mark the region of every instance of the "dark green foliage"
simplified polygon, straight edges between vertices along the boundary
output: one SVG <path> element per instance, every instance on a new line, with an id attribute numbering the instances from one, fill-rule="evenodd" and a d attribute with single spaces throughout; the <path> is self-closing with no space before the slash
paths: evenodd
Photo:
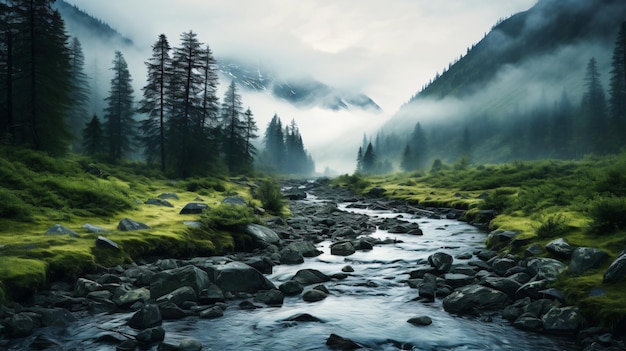
<path id="1" fill-rule="evenodd" d="M 253 214 L 252 208 L 247 206 L 226 204 L 220 204 L 204 212 L 200 219 L 200 221 L 204 227 L 219 230 L 232 230 L 243 227 L 249 224 L 255 223 L 259 223 L 259 218 Z"/>
<path id="2" fill-rule="evenodd" d="M 484 198 L 482 203 L 480 203 L 479 208 L 485 210 L 493 210 L 500 213 L 511 207 L 513 203 L 512 199 L 510 197 L 510 192 L 504 189 L 497 189 L 491 192 Z"/>
<path id="3" fill-rule="evenodd" d="M 28 222 L 32 220 L 32 216 L 33 212 L 32 206 L 16 195 L 16 192 L 10 190 L 0 186 L 0 218 L 11 218 L 17 221 Z"/>
<path id="4" fill-rule="evenodd" d="M 214 178 L 210 178 L 204 177 L 206 178 L 190 178 L 185 180 L 180 183 L 181 187 L 187 191 L 194 192 L 199 192 L 203 190 L 211 190 L 219 192 L 223 192 L 226 190 L 224 186 L 220 180 Z"/>
<path id="5" fill-rule="evenodd" d="M 114 162 L 118 162 L 134 150 L 136 137 L 136 122 L 134 119 L 135 110 L 133 106 L 133 89 L 131 83 L 131 76 L 126 62 L 121 52 L 117 51 L 113 62 L 113 75 L 109 95 L 105 100 L 109 103 L 105 110 L 104 121 L 104 132 L 107 145 L 107 150 L 109 159 Z"/>
<path id="6" fill-rule="evenodd" d="M 225 94 L 221 110 L 222 130 L 222 149 L 224 156 L 224 161 L 231 174 L 241 174 L 251 171 L 253 158 L 251 154 L 248 153 L 249 149 L 249 142 L 246 137 L 247 133 L 247 127 L 242 105 L 241 98 L 239 94 L 234 79 Z"/>
<path id="7" fill-rule="evenodd" d="M 270 180 L 264 180 L 256 191 L 257 196 L 261 201 L 264 209 L 271 213 L 280 214 L 286 202 L 277 184 Z"/>
<path id="8" fill-rule="evenodd" d="M 334 181 L 335 184 L 343 185 L 348 187 L 352 189 L 356 192 L 360 192 L 372 184 L 367 180 L 358 174 L 348 175 L 347 173 L 336 178 Z"/>
<path id="9" fill-rule="evenodd" d="M 596 190 L 601 193 L 611 194 L 615 196 L 619 196 L 623 197 L 626 196 L 626 176 L 623 171 L 616 169 L 611 169 L 604 175 L 599 179 L 596 185 Z"/>
<path id="10" fill-rule="evenodd" d="M 589 214 L 592 220 L 588 230 L 591 234 L 602 235 L 608 235 L 626 229 L 626 199 L 622 198 L 609 197 L 595 200 L 589 207 Z"/>
<path id="11" fill-rule="evenodd" d="M 441 171 L 444 167 L 443 162 L 442 163 L 441 159 L 435 159 L 431 167 L 431 172 L 433 172 L 433 173 Z"/>
<path id="12" fill-rule="evenodd" d="M 557 214 L 547 218 L 544 222 L 543 220 L 541 224 L 536 230 L 537 237 L 545 238 L 549 238 L 553 237 L 562 236 L 568 232 L 569 228 L 566 219 L 561 214 Z"/>
<path id="13" fill-rule="evenodd" d="M 264 138 L 265 147 L 263 153 L 259 156 L 258 163 L 267 171 L 303 175 L 308 175 L 313 173 L 315 169 L 315 165 L 311 156 L 304 147 L 303 141 L 294 119 L 291 124 L 283 129 L 283 124 L 278 116 L 274 115 L 266 130 Z"/>
<path id="14" fill-rule="evenodd" d="M 89 156 L 94 157 L 101 155 L 105 152 L 104 145 L 104 137 L 101 124 L 99 118 L 94 114 L 92 118 L 84 127 L 82 134 L 82 147 L 83 153 Z"/>
<path id="15" fill-rule="evenodd" d="M 85 59 L 80 41 L 74 37 L 69 45 L 70 65 L 71 89 L 69 93 L 71 102 L 68 111 L 67 121 L 72 133 L 72 148 L 74 152 L 80 152 L 82 144 L 81 140 L 83 128 L 88 121 L 89 115 L 87 111 L 87 106 L 89 102 L 89 84 L 87 76 L 84 72 Z"/>

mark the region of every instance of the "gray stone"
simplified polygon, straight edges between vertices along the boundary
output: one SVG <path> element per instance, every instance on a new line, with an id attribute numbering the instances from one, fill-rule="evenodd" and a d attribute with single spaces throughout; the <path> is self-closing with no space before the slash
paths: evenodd
<path id="1" fill-rule="evenodd" d="M 202 213 L 210 207 L 207 204 L 198 202 L 192 202 L 187 204 L 183 207 L 179 213 L 182 214 L 200 214 Z"/>
<path id="2" fill-rule="evenodd" d="M 590 269 L 599 268 L 607 261 L 609 257 L 608 253 L 602 250 L 596 248 L 586 247 L 578 247 L 573 251 L 570 262 L 568 272 L 572 274 L 579 275 Z"/>
<path id="3" fill-rule="evenodd" d="M 178 351 L 201 351 L 202 349 L 202 343 L 199 341 L 195 339 L 189 338 L 185 339 L 184 339 L 179 343 L 178 347 Z"/>
<path id="4" fill-rule="evenodd" d="M 449 271 L 452 265 L 453 259 L 451 255 L 441 252 L 436 252 L 428 257 L 428 261 L 433 268 L 439 272 L 445 273 Z"/>
<path id="5" fill-rule="evenodd" d="M 547 258 L 530 258 L 527 262 L 527 267 L 531 275 L 531 276 L 535 276 L 539 279 L 545 279 L 551 282 L 556 280 L 559 275 L 565 270 L 567 266 L 561 262 L 555 259 Z"/>
<path id="6" fill-rule="evenodd" d="M 235 196 L 233 197 L 228 197 L 224 198 L 221 202 L 223 204 L 227 204 L 235 206 L 247 206 L 246 201 L 243 197 L 239 196 Z"/>
<path id="7" fill-rule="evenodd" d="M 162 324 L 162 317 L 159 309 L 157 305 L 153 304 L 145 304 L 139 311 L 135 312 L 128 322 L 129 326 L 135 329 L 141 330 L 149 328 L 158 326 Z"/>
<path id="8" fill-rule="evenodd" d="M 207 305 L 225 301 L 225 297 L 223 292 L 221 288 L 215 284 L 210 283 L 208 287 L 202 290 L 198 296 L 198 303 Z"/>
<path id="9" fill-rule="evenodd" d="M 88 232 L 91 233 L 101 234 L 108 233 L 108 230 L 99 226 L 98 226 L 91 224 L 85 224 L 80 227 L 84 229 Z"/>
<path id="10" fill-rule="evenodd" d="M 534 281 L 530 281 L 522 285 L 515 293 L 515 298 L 518 299 L 526 297 L 530 297 L 536 299 L 540 297 L 539 291 L 543 290 L 548 284 L 548 280 L 538 280 Z"/>
<path id="11" fill-rule="evenodd" d="M 241 292 L 254 293 L 261 290 L 275 289 L 275 286 L 260 272 L 247 264 L 240 262 L 231 262 L 218 267 L 217 272 L 216 283 L 223 291 L 236 292 Z"/>
<path id="12" fill-rule="evenodd" d="M 96 247 L 104 249 L 109 249 L 117 251 L 121 250 L 120 249 L 118 245 L 118 244 L 111 240 L 102 236 L 98 236 L 95 243 Z"/>
<path id="13" fill-rule="evenodd" d="M 294 280 L 289 280 L 279 285 L 279 290 L 283 292 L 283 294 L 287 296 L 291 296 L 300 294 L 303 290 L 303 286 L 298 282 Z"/>
<path id="14" fill-rule="evenodd" d="M 188 286 L 184 286 L 158 298 L 156 302 L 160 304 L 162 303 L 169 302 L 179 306 L 186 301 L 197 301 L 197 294 L 192 287 Z"/>
<path id="15" fill-rule="evenodd" d="M 487 310 L 500 309 L 504 308 L 508 300 L 506 293 L 479 285 L 470 285 L 458 289 L 454 291 L 443 300 L 443 306 L 446 311 L 450 313 L 464 313 L 476 310 Z"/>
<path id="16" fill-rule="evenodd" d="M 323 273 L 317 270 L 313 269 L 302 269 L 297 272 L 292 279 L 292 280 L 304 285 L 316 284 L 325 282 L 330 281 L 330 277 Z"/>
<path id="17" fill-rule="evenodd" d="M 163 320 L 176 320 L 181 319 L 187 317 L 187 313 L 180 307 L 173 303 L 169 302 L 158 303 L 159 309 Z"/>
<path id="18" fill-rule="evenodd" d="M 303 300 L 307 302 L 315 302 L 320 301 L 326 298 L 329 295 L 325 292 L 314 288 L 315 289 L 310 289 L 305 291 L 302 296 Z"/>
<path id="19" fill-rule="evenodd" d="M 184 267 L 163 271 L 155 274 L 151 277 L 150 284 L 150 290 L 152 298 L 156 299 L 173 291 L 179 288 L 186 286 L 192 287 L 197 294 L 201 291 L 209 286 L 210 281 L 207 273 L 204 271 L 194 266 L 186 266 Z"/>
<path id="20" fill-rule="evenodd" d="M 557 257 L 563 259 L 568 259 L 571 257 L 574 247 L 568 243 L 566 239 L 562 238 L 558 238 L 548 243 L 545 248 L 548 252 Z"/>
<path id="21" fill-rule="evenodd" d="M 491 277 L 486 277 L 481 284 L 505 293 L 510 298 L 514 298 L 516 293 L 521 286 L 519 282 L 509 278 Z"/>
<path id="22" fill-rule="evenodd" d="M 117 229 L 121 231 L 133 231 L 147 229 L 151 228 L 147 225 L 143 223 L 127 218 L 123 218 L 118 224 Z"/>
<path id="23" fill-rule="evenodd" d="M 145 204 L 150 205 L 168 207 L 173 208 L 174 206 L 168 201 L 164 199 L 154 199 L 152 198 L 145 201 Z"/>
<path id="24" fill-rule="evenodd" d="M 507 258 L 497 258 L 493 260 L 492 265 L 493 272 L 501 276 L 505 276 L 507 271 L 512 268 L 516 266 L 516 262 L 514 260 Z"/>
<path id="25" fill-rule="evenodd" d="M 609 267 L 605 272 L 603 276 L 603 283 L 615 283 L 622 280 L 626 275 L 626 249 L 621 252 L 619 256 L 613 261 Z"/>
<path id="26" fill-rule="evenodd" d="M 281 243 L 281 239 L 276 232 L 269 228 L 261 225 L 255 224 L 250 224 L 245 227 L 245 232 L 250 235 L 260 244 L 264 247 L 271 245 L 278 245 Z"/>
<path id="27" fill-rule="evenodd" d="M 284 294 L 280 290 L 276 289 L 273 289 L 265 291 L 257 292 L 255 295 L 255 300 L 272 306 L 282 305 L 284 300 Z"/>
<path id="28" fill-rule="evenodd" d="M 84 278 L 79 278 L 76 283 L 74 291 L 74 295 L 80 297 L 86 297 L 88 293 L 95 292 L 93 291 L 103 290 L 102 285 L 94 281 Z"/>
<path id="29" fill-rule="evenodd" d="M 46 232 L 47 235 L 68 235 L 75 238 L 80 238 L 80 235 L 74 231 L 70 229 L 59 224 L 56 224 L 49 228 Z"/>
<path id="30" fill-rule="evenodd" d="M 292 249 L 299 252 L 304 257 L 315 257 L 321 254 L 323 251 L 318 250 L 312 242 L 308 241 L 296 241 L 287 245 L 286 248 Z"/>
<path id="31" fill-rule="evenodd" d="M 533 315 L 528 313 L 524 313 L 515 320 L 513 324 L 516 328 L 528 331 L 537 331 L 541 330 L 543 324 L 542 320 Z"/>
<path id="32" fill-rule="evenodd" d="M 353 350 L 363 348 L 353 341 L 335 334 L 331 334 L 327 340 L 326 345 L 330 348 L 336 350 Z"/>
<path id="33" fill-rule="evenodd" d="M 457 288 L 468 285 L 474 282 L 474 278 L 475 277 L 464 274 L 454 273 L 446 273 L 443 277 L 444 280 L 446 285 L 448 285 L 454 289 Z"/>
<path id="34" fill-rule="evenodd" d="M 347 241 L 342 241 L 344 242 L 333 243 L 330 247 L 330 249 L 331 255 L 344 256 L 349 256 L 355 253 L 356 251 L 354 247 L 351 242 Z"/>
<path id="35" fill-rule="evenodd" d="M 432 324 L 432 320 L 430 317 L 426 316 L 420 316 L 416 317 L 413 317 L 406 321 L 409 323 L 416 326 L 427 326 Z"/>
<path id="36" fill-rule="evenodd" d="M 214 306 L 202 311 L 199 316 L 201 317 L 199 318 L 212 319 L 222 317 L 224 313 L 223 312 L 222 308 L 218 306 Z"/>
<path id="37" fill-rule="evenodd" d="M 553 333 L 564 333 L 571 334 L 578 332 L 583 325 L 584 320 L 578 307 L 570 306 L 568 307 L 554 307 L 547 312 L 542 318 L 544 329 L 546 332 Z"/>
<path id="38" fill-rule="evenodd" d="M 532 257 L 540 255 L 543 251 L 544 250 L 542 246 L 539 244 L 531 244 L 524 252 L 524 256 L 527 257 Z"/>
<path id="39" fill-rule="evenodd" d="M 137 333 L 136 338 L 137 342 L 142 346 L 146 346 L 151 345 L 164 340 L 165 334 L 165 330 L 160 326 L 144 329 Z"/>
<path id="40" fill-rule="evenodd" d="M 129 306 L 139 301 L 145 302 L 149 300 L 151 296 L 150 291 L 146 288 L 140 288 L 131 290 L 117 296 L 117 293 L 113 298 L 113 302 L 118 306 Z"/>
<path id="41" fill-rule="evenodd" d="M 292 248 L 287 247 L 280 251 L 280 263 L 283 264 L 300 264 L 304 262 L 304 258 L 302 254 L 298 251 Z"/>
<path id="42" fill-rule="evenodd" d="M 160 199 L 178 200 L 179 200 L 179 196 L 177 194 L 173 193 L 162 193 L 157 196 Z"/>
<path id="43" fill-rule="evenodd" d="M 419 296 L 432 301 L 435 297 L 437 288 L 436 280 L 437 278 L 434 274 L 426 273 L 423 277 L 422 283 L 419 287 Z"/>
<path id="44" fill-rule="evenodd" d="M 33 314 L 27 313 L 17 313 L 12 316 L 7 320 L 6 325 L 8 335 L 14 338 L 25 337 L 31 335 L 38 326 L 39 328 L 39 323 Z"/>

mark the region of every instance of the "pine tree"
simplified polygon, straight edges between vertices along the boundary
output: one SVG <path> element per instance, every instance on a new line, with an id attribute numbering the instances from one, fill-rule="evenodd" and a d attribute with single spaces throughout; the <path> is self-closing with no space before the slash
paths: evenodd
<path id="1" fill-rule="evenodd" d="M 403 151 L 401 160 L 401 164 L 400 166 L 402 170 L 406 171 L 410 171 L 414 169 L 414 157 L 411 151 L 410 145 L 407 143 Z"/>
<path id="2" fill-rule="evenodd" d="M 84 72 L 84 68 L 85 60 L 80 41 L 74 37 L 71 42 L 70 47 L 70 64 L 71 86 L 70 96 L 71 102 L 68 112 L 68 123 L 71 129 L 73 138 L 72 149 L 76 152 L 80 152 L 81 140 L 81 135 L 82 129 L 88 119 L 88 113 L 87 108 L 89 101 L 89 84 L 87 76 Z"/>
<path id="3" fill-rule="evenodd" d="M 245 136 L 245 154 L 248 162 L 252 165 L 255 156 L 257 152 L 256 147 L 252 144 L 252 140 L 257 138 L 260 136 L 256 133 L 258 132 L 258 128 L 254 119 L 252 112 L 249 107 L 244 114 Z"/>
<path id="4" fill-rule="evenodd" d="M 8 4 L 0 3 L 0 97 L 0 141 L 9 141 L 15 133 L 14 129 L 15 127 L 13 117 L 13 104 L 14 98 L 13 94 L 14 64 L 13 60 L 15 21 L 14 11 Z"/>
<path id="5" fill-rule="evenodd" d="M 581 107 L 582 119 L 582 137 L 583 153 L 593 152 L 596 153 L 603 153 L 606 149 L 606 141 L 603 137 L 606 131 L 606 103 L 605 94 L 600 81 L 600 76 L 595 58 L 591 58 L 587 66 L 586 73 L 586 91 L 582 99 Z"/>
<path id="6" fill-rule="evenodd" d="M 374 150 L 374 149 L 371 143 L 369 143 L 367 148 L 363 156 L 362 161 L 362 169 L 364 173 L 374 173 L 376 170 L 376 156 Z"/>
<path id="7" fill-rule="evenodd" d="M 82 131 L 82 146 L 83 152 L 87 155 L 94 157 L 99 155 L 104 152 L 103 137 L 103 133 L 101 124 L 96 114 L 94 114 L 92 118 L 84 127 Z"/>
<path id="8" fill-rule="evenodd" d="M 246 125 L 243 116 L 241 97 L 238 93 L 235 81 L 232 80 L 225 94 L 222 105 L 221 115 L 223 135 L 222 142 L 222 148 L 224 155 L 226 165 L 232 174 L 248 171 L 251 167 L 251 163 L 246 152 Z"/>
<path id="9" fill-rule="evenodd" d="M 126 62 L 121 52 L 116 51 L 112 69 L 114 76 L 111 81 L 111 85 L 109 95 L 105 100 L 108 104 L 105 109 L 104 124 L 105 137 L 108 148 L 108 156 L 111 161 L 115 162 L 119 161 L 133 150 L 136 137 L 136 123 L 133 117 L 135 111 L 133 107 L 133 89 L 131 85 L 131 76 Z"/>
<path id="10" fill-rule="evenodd" d="M 163 173 L 166 168 L 166 163 L 165 159 L 166 151 L 165 143 L 166 127 L 166 114 L 169 109 L 167 97 L 172 71 L 170 52 L 171 48 L 165 35 L 161 34 L 158 39 L 152 47 L 152 57 L 145 63 L 147 67 L 147 80 L 146 85 L 142 88 L 143 94 L 143 98 L 139 103 L 139 112 L 146 114 L 146 118 L 142 120 L 140 128 L 142 133 L 141 141 L 144 148 L 144 154 L 149 164 L 158 159 Z"/>
<path id="11" fill-rule="evenodd" d="M 10 101 L 13 123 L 9 123 L 14 139 L 18 144 L 25 145 L 57 155 L 67 152 L 71 139 L 71 133 L 66 120 L 67 111 L 70 104 L 70 92 L 72 88 L 68 39 L 63 21 L 59 13 L 51 8 L 52 0 L 9 1 L 12 20 L 11 32 L 12 40 L 10 65 L 12 72 L 8 81 L 13 83 Z M 14 111 L 21 111 L 17 115 Z"/>
<path id="12" fill-rule="evenodd" d="M 561 159 L 570 159 L 574 157 L 574 153 L 572 147 L 575 142 L 574 137 L 574 109 L 570 100 L 565 90 L 564 90 L 559 102 L 555 105 L 555 111 L 553 119 L 553 125 L 551 128 L 551 136 L 550 138 L 554 152 L 554 156 Z"/>
<path id="13" fill-rule="evenodd" d="M 282 123 L 279 117 L 275 114 L 267 127 L 264 138 L 265 150 L 266 157 L 268 160 L 269 165 L 273 166 L 274 169 L 281 172 L 283 169 L 285 157 L 285 142 Z"/>
<path id="14" fill-rule="evenodd" d="M 356 173 L 362 173 L 363 171 L 363 147 L 361 146 L 358 151 L 356 160 L 357 162 Z"/>
<path id="15" fill-rule="evenodd" d="M 425 168 L 428 155 L 427 141 L 423 130 L 419 121 L 415 126 L 407 142 L 404 151 L 408 145 L 408 152 L 406 161 L 404 158 L 402 168 L 406 171 Z"/>
<path id="16" fill-rule="evenodd" d="M 619 30 L 616 40 L 612 58 L 612 68 L 610 72 L 609 95 L 609 106 L 610 110 L 609 123 L 610 138 L 612 143 L 612 151 L 616 151 L 626 144 L 626 52 L 625 48 L 626 42 L 626 21 Z"/>

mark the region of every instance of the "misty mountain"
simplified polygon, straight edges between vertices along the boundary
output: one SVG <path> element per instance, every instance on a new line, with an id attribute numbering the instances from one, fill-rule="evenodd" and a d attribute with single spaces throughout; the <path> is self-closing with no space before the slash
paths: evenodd
<path id="1" fill-rule="evenodd" d="M 344 91 L 329 86 L 312 78 L 290 79 L 281 79 L 277 73 L 262 65 L 245 63 L 239 60 L 230 58 L 218 58 L 219 69 L 224 75 L 236 81 L 238 85 L 246 89 L 262 92 L 266 92 L 278 98 L 288 102 L 298 107 L 308 107 L 317 106 L 333 110 L 340 110 L 353 108 L 379 110 L 381 109 L 371 98 L 364 94 Z"/>
<path id="2" fill-rule="evenodd" d="M 380 107 L 369 97 L 363 94 L 345 91 L 331 87 L 313 78 L 281 79 L 280 73 L 258 64 L 253 64 L 240 59 L 232 58 L 220 58 L 218 52 L 217 59 L 220 71 L 228 79 L 234 79 L 239 86 L 246 90 L 266 92 L 272 96 L 287 102 L 299 108 L 318 107 L 333 110 L 343 110 L 358 109 L 379 111 Z M 55 5 L 65 21 L 68 33 L 77 37 L 86 48 L 87 56 L 95 50 L 90 50 L 94 46 L 97 53 L 102 53 L 109 49 L 111 58 L 115 49 L 137 49 L 132 40 L 121 34 L 102 21 L 95 18 L 76 7 L 62 0 L 57 0 Z M 101 68 L 89 68 L 88 71 L 94 71 L 101 70 Z M 131 74 L 139 76 L 139 72 Z"/>
<path id="3" fill-rule="evenodd" d="M 134 41 L 124 36 L 104 22 L 86 13 L 77 7 L 62 0 L 56 0 L 52 6 L 60 12 L 65 22 L 67 31 L 73 35 L 85 37 L 96 38 L 103 41 L 115 41 L 131 47 Z"/>
<path id="4" fill-rule="evenodd" d="M 403 148 L 411 130 L 419 121 L 429 141 L 429 160 L 437 158 L 453 162 L 465 153 L 460 148 L 463 138 L 472 140 L 472 162 L 501 162 L 516 159 L 530 159 L 540 157 L 562 157 L 540 144 L 558 135 L 560 126 L 555 122 L 556 108 L 566 102 L 575 109 L 566 117 L 575 124 L 577 136 L 567 140 L 567 148 L 574 149 L 585 138 L 579 108 L 587 87 L 586 68 L 590 59 L 595 58 L 602 86 L 608 96 L 613 51 L 622 22 L 626 20 L 626 2 L 618 0 L 541 0 L 530 9 L 500 21 L 476 44 L 468 48 L 467 52 L 437 75 L 416 94 L 386 123 L 379 135 L 380 145 L 392 145 L 386 148 L 380 147 L 377 151 L 379 155 L 387 153 L 389 157 L 399 162 Z M 581 157 L 584 151 L 578 151 L 575 157 Z"/>

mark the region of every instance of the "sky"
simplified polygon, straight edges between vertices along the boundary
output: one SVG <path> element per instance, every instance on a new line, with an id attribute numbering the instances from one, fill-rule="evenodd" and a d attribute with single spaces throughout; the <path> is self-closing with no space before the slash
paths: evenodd
<path id="1" fill-rule="evenodd" d="M 316 154 L 334 154 L 328 150 L 321 150 L 331 139 L 320 134 L 343 135 L 355 125 L 363 124 L 361 118 L 367 119 L 363 129 L 353 134 L 350 141 L 358 144 L 364 133 L 370 133 L 382 124 L 429 81 L 485 35 L 498 20 L 529 9 L 537 0 L 278 0 L 106 0 L 66 0 L 89 14 L 102 20 L 146 50 L 145 61 L 149 56 L 149 48 L 161 33 L 166 34 L 172 46 L 176 46 L 181 33 L 191 30 L 197 33 L 199 40 L 209 45 L 216 57 L 241 57 L 271 65 L 285 77 L 309 76 L 334 87 L 367 94 L 385 111 L 375 116 L 327 115 L 327 119 L 346 121 L 346 126 L 329 133 L 328 128 L 321 128 L 325 123 L 315 123 L 300 115 L 320 115 L 328 112 L 314 109 L 302 112 L 287 106 L 261 106 L 261 96 L 243 97 L 249 99 L 256 116 L 261 116 L 261 131 L 274 113 L 295 114 L 305 142 L 317 162 Z M 304 125 L 318 126 L 318 130 L 305 130 Z M 131 72 L 137 81 L 144 79 L 141 74 Z M 344 162 L 336 161 L 330 164 L 335 168 Z"/>

